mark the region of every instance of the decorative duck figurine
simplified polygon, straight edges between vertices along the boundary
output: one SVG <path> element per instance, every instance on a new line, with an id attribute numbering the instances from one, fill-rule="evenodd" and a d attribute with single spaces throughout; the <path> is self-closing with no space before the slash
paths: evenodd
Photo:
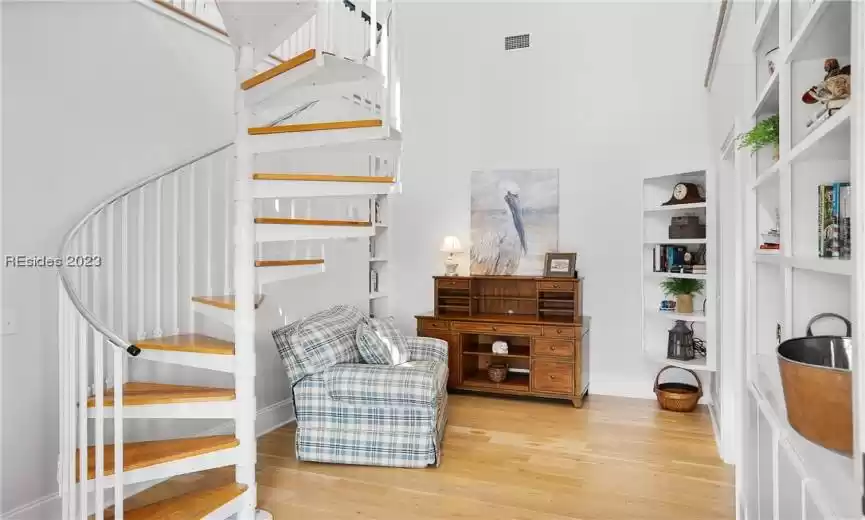
<path id="1" fill-rule="evenodd" d="M 829 58 L 824 61 L 824 70 L 826 74 L 823 81 L 820 84 L 813 86 L 802 95 L 802 101 L 807 104 L 824 103 L 837 100 L 848 99 L 850 95 L 850 75 L 851 69 L 850 64 L 844 67 L 840 67 L 838 60 L 834 58 Z"/>

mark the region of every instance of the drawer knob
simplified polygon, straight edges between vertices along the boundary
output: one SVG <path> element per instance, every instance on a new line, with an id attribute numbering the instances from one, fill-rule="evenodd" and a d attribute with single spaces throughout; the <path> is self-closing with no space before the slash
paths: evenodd
<path id="1" fill-rule="evenodd" d="M 556 376 L 555 375 L 551 375 L 549 376 L 551 380 L 555 380 L 556 378 Z"/>
<path id="2" fill-rule="evenodd" d="M 555 288 L 559 288 L 559 284 L 555 283 L 557 284 L 553 284 L 554 289 Z"/>
<path id="3" fill-rule="evenodd" d="M 555 351 L 556 349 L 556 347 L 554 346 L 552 346 L 550 347 L 551 351 Z"/>
<path id="4" fill-rule="evenodd" d="M 492 328 L 493 331 L 497 331 L 497 329 L 494 325 Z"/>
<path id="5" fill-rule="evenodd" d="M 562 329 L 558 328 L 560 329 L 556 329 L 556 331 L 559 335 L 560 334 L 562 333 Z"/>

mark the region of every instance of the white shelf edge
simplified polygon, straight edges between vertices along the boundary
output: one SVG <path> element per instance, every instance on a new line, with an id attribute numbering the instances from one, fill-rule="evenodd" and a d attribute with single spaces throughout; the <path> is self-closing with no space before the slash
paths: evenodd
<path id="1" fill-rule="evenodd" d="M 368 260 L 372 263 L 384 263 L 388 261 L 386 258 L 376 257 L 372 258 L 371 258 Z"/>
<path id="2" fill-rule="evenodd" d="M 846 276 L 853 276 L 855 269 L 855 264 L 849 259 L 831 258 L 809 257 L 797 256 L 795 255 L 788 260 L 789 265 L 796 269 Z"/>
<path id="3" fill-rule="evenodd" d="M 786 158 L 782 157 L 782 161 L 786 164 L 790 164 L 796 161 L 801 155 L 821 141 L 826 136 L 842 126 L 850 122 L 851 114 L 855 103 L 848 103 L 839 111 L 824 122 L 807 136 L 796 146 L 791 151 L 789 157 Z"/>
<path id="4" fill-rule="evenodd" d="M 685 245 L 706 244 L 708 239 L 661 239 L 659 240 L 647 240 L 643 243 L 646 245 Z"/>
<path id="5" fill-rule="evenodd" d="M 761 114 L 769 94 L 774 90 L 779 88 L 779 71 L 777 68 L 772 74 L 760 94 L 751 115 L 755 118 Z"/>
<path id="6" fill-rule="evenodd" d="M 369 294 L 369 299 L 372 300 L 383 298 L 387 298 L 387 294 L 379 292 L 373 292 Z"/>
<path id="7" fill-rule="evenodd" d="M 762 40 L 768 26 L 769 21 L 775 10 L 778 5 L 778 0 L 769 0 L 763 8 L 756 22 L 756 27 L 757 29 L 752 42 L 751 47 L 752 52 L 756 52 Z"/>
<path id="8" fill-rule="evenodd" d="M 671 205 L 665 206 L 661 205 L 645 209 L 644 212 L 654 212 L 667 211 L 684 210 L 706 208 L 708 203 L 703 202 L 701 203 L 692 203 L 675 205 Z"/>
<path id="9" fill-rule="evenodd" d="M 646 308 L 646 312 L 673 320 L 678 320 L 690 322 L 706 322 L 706 317 L 704 313 L 699 310 L 689 314 L 679 313 L 677 312 L 661 311 L 657 309 L 650 308 Z"/>
<path id="10" fill-rule="evenodd" d="M 664 278 L 678 278 L 687 279 L 706 280 L 707 275 L 705 274 L 682 273 L 649 271 L 645 273 L 645 277 Z"/>
<path id="11" fill-rule="evenodd" d="M 816 0 L 810 9 L 804 20 L 803 20 L 799 29 L 790 41 L 789 46 L 786 52 L 783 56 L 781 62 L 786 64 L 790 63 L 791 59 L 802 43 L 810 34 L 814 29 L 822 16 L 825 12 L 830 0 Z"/>

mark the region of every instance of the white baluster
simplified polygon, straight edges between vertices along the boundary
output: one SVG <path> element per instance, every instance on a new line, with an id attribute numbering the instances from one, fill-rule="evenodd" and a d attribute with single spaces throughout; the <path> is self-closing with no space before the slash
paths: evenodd
<path id="1" fill-rule="evenodd" d="M 94 267 L 95 263 L 87 263 L 95 261 L 93 259 L 99 254 L 100 244 L 100 219 L 104 216 L 104 212 L 100 212 L 94 215 L 91 229 L 92 233 L 92 239 L 91 248 L 87 253 L 88 256 L 84 258 L 84 269 L 91 271 L 91 287 L 92 301 L 91 308 L 97 317 L 101 317 L 100 309 L 101 307 L 101 299 L 99 279 L 100 269 Z"/>
<path id="2" fill-rule="evenodd" d="M 115 228 L 116 206 L 113 204 L 106 208 L 106 244 L 105 253 L 102 258 L 102 263 L 107 271 L 106 294 L 106 302 L 107 310 L 106 317 L 108 326 L 113 330 L 116 329 L 115 316 L 115 295 L 114 291 L 115 275 L 114 264 L 116 260 L 114 256 L 115 250 L 114 242 L 115 234 L 114 230 Z"/>
<path id="3" fill-rule="evenodd" d="M 78 317 L 79 325 L 78 372 L 77 376 L 78 384 L 78 442 L 79 462 L 78 489 L 80 493 L 80 501 L 78 515 L 78 520 L 87 520 L 87 513 L 88 495 L 87 491 L 88 471 L 88 416 L 88 406 L 87 408 L 89 375 L 88 358 L 88 324 L 82 315 Z"/>
<path id="4" fill-rule="evenodd" d="M 123 383 L 125 376 L 124 366 L 126 355 L 122 349 L 114 348 L 113 364 L 114 398 L 114 459 L 115 463 L 114 468 L 115 481 L 114 496 L 115 512 L 114 516 L 115 520 L 123 520 L 124 485 L 123 458 L 124 443 L 123 428 Z"/>
<path id="5" fill-rule="evenodd" d="M 180 241 L 179 202 L 181 194 L 180 187 L 180 173 L 179 171 L 172 174 L 173 180 L 173 195 L 172 222 L 173 243 L 172 266 L 172 285 L 174 289 L 173 303 L 174 325 L 174 334 L 180 334 L 180 312 L 179 308 L 180 302 L 179 274 L 180 268 Z"/>
<path id="6" fill-rule="evenodd" d="M 231 209 L 233 206 L 232 176 L 228 169 L 224 169 L 223 173 L 225 180 L 224 211 L 224 281 L 224 294 L 230 294 L 230 271 L 231 267 L 230 256 L 232 240 L 231 229 Z"/>
<path id="7" fill-rule="evenodd" d="M 66 300 L 66 316 L 68 335 L 67 341 L 68 351 L 68 364 L 65 369 L 67 376 L 66 384 L 67 408 L 68 413 L 66 423 L 67 447 L 68 451 L 66 473 L 68 504 L 66 520 L 74 520 L 76 516 L 76 504 L 77 500 L 75 483 L 76 479 L 75 449 L 76 445 L 76 403 L 77 381 L 76 377 L 79 346 L 78 344 L 79 338 L 78 332 L 79 326 L 78 313 L 72 305 L 67 296 L 63 296 Z"/>
<path id="8" fill-rule="evenodd" d="M 136 263 L 138 271 L 138 290 L 134 301 L 136 302 L 138 310 L 138 321 L 137 325 L 138 333 L 138 339 L 143 339 L 146 337 L 145 328 L 145 319 L 144 310 L 146 301 L 146 297 L 144 281 L 145 275 L 145 256 L 144 251 L 145 229 L 144 225 L 145 219 L 146 187 L 142 187 L 138 191 L 138 235 L 136 255 Z"/>
<path id="9" fill-rule="evenodd" d="M 67 430 L 68 396 L 66 390 L 68 366 L 68 350 L 66 314 L 66 300 L 63 285 L 58 279 L 58 340 L 59 374 L 58 386 L 59 394 L 59 432 L 60 454 L 58 469 L 58 481 L 60 488 L 62 518 L 66 520 L 68 513 L 68 496 L 66 467 L 68 463 L 69 451 Z"/>
<path id="10" fill-rule="evenodd" d="M 156 217 L 155 220 L 155 232 L 154 236 L 155 240 L 154 248 L 155 266 L 155 289 L 154 302 L 155 308 L 154 337 L 160 337 L 163 335 L 162 322 L 162 299 L 161 295 L 162 291 L 162 220 L 163 178 L 156 179 L 155 208 Z"/>
<path id="11" fill-rule="evenodd" d="M 212 244 L 213 240 L 212 236 L 213 232 L 212 228 L 213 210 L 212 206 L 213 190 L 213 178 L 214 172 L 209 169 L 205 164 L 206 195 L 206 266 L 205 264 L 207 295 L 213 295 L 212 258 Z"/>
<path id="12" fill-rule="evenodd" d="M 121 257 L 120 266 L 121 272 L 120 276 L 121 286 L 120 296 L 121 300 L 121 313 L 123 338 L 128 340 L 132 337 L 130 335 L 129 300 L 129 265 L 130 260 L 129 253 L 128 235 L 130 234 L 129 209 L 129 195 L 122 197 L 121 204 L 121 216 L 122 220 L 121 231 Z M 123 359 L 124 367 L 128 365 L 128 360 L 125 356 Z M 124 369 L 124 375 L 129 372 Z"/>
<path id="13" fill-rule="evenodd" d="M 188 244 L 188 285 L 190 298 L 196 296 L 195 291 L 195 234 L 194 230 L 195 226 L 195 165 L 191 165 L 188 175 L 189 179 L 188 208 L 187 222 L 189 231 L 187 236 Z M 192 307 L 191 302 L 187 301 L 188 309 L 188 331 L 192 333 L 195 329 L 194 311 Z"/>
<path id="14" fill-rule="evenodd" d="M 95 414 L 94 434 L 95 448 L 95 512 L 96 520 L 104 520 L 105 498 L 104 489 L 105 485 L 104 462 L 104 376 L 104 336 L 94 329 L 93 331 L 94 364 L 93 368 L 94 378 Z M 88 407 L 85 403 L 82 407 L 87 411 Z"/>

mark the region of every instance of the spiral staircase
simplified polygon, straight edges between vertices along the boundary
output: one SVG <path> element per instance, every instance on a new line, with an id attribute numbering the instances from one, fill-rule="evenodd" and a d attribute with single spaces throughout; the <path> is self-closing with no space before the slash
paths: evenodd
<path id="1" fill-rule="evenodd" d="M 59 308 L 60 400 L 60 451 L 58 469 L 63 519 L 266 519 L 271 514 L 257 509 L 255 357 L 256 314 L 267 304 L 267 288 L 295 278 L 317 275 L 326 269 L 325 248 L 329 240 L 371 237 L 375 230 L 374 199 L 399 190 L 400 134 L 394 121 L 395 51 L 388 41 L 393 32 L 395 10 L 392 2 L 220 0 L 217 6 L 236 57 L 236 139 L 170 170 L 152 175 L 113 195 L 89 211 L 65 236 L 60 255 L 68 260 L 60 271 Z M 131 508 L 124 501 L 154 484 L 179 476 L 231 465 L 235 468 L 235 481 Z M 181 419 L 231 421 L 233 434 L 151 439 L 145 423 L 156 420 L 170 429 Z M 233 387 L 198 386 L 162 380 L 160 376 L 177 369 L 232 374 Z M 274 66 L 263 65 L 277 46 L 290 54 Z M 327 214 L 317 214 L 313 201 L 334 200 Z M 140 362 L 156 368 L 139 371 Z"/>

